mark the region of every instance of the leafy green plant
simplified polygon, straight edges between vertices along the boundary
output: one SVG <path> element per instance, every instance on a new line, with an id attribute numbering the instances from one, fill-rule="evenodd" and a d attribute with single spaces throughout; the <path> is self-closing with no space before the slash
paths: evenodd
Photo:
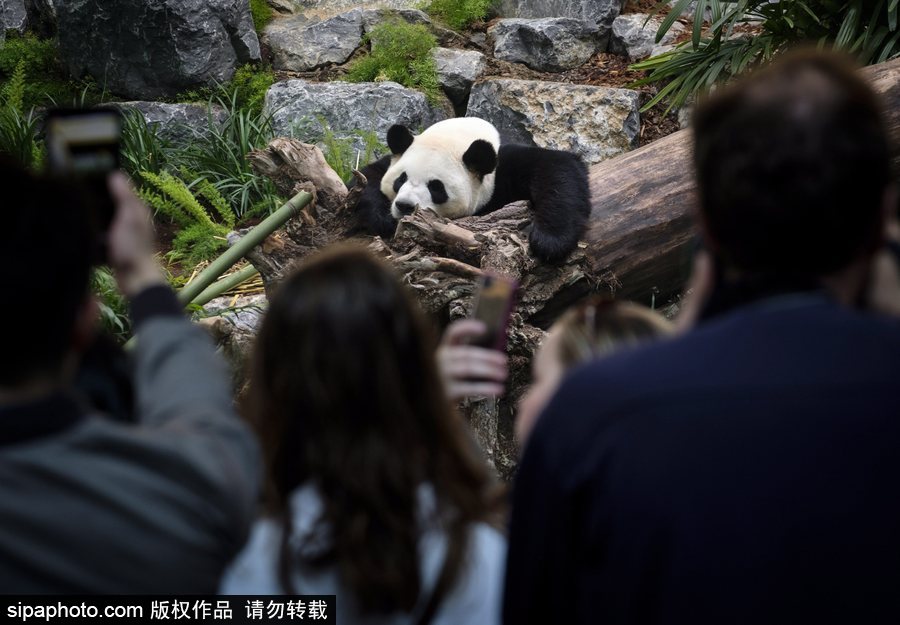
<path id="1" fill-rule="evenodd" d="M 173 260 L 184 260 L 192 264 L 215 257 L 219 252 L 227 247 L 226 235 L 235 225 L 234 216 L 226 200 L 206 181 L 196 179 L 192 182 L 197 194 L 182 180 L 165 170 L 159 174 L 145 171 L 140 174 L 144 184 L 138 192 L 142 199 L 156 211 L 180 226 L 180 230 L 173 240 L 173 249 L 170 255 Z M 185 170 L 181 174 L 190 177 L 191 173 Z M 222 221 L 214 221 L 211 215 L 215 215 Z"/>
<path id="2" fill-rule="evenodd" d="M 365 82 L 387 80 L 397 82 L 407 87 L 419 89 L 434 103 L 440 99 L 441 93 L 435 61 L 431 54 L 437 43 L 435 38 L 423 24 L 410 24 L 400 20 L 393 20 L 377 24 L 365 38 L 371 45 L 371 52 L 353 63 L 346 78 L 352 82 Z"/>
<path id="3" fill-rule="evenodd" d="M 97 300 L 101 325 L 105 331 L 119 341 L 124 343 L 131 334 L 131 325 L 128 313 L 128 304 L 117 288 L 116 281 L 109 268 L 99 267 L 94 270 L 91 279 L 91 290 Z"/>
<path id="4" fill-rule="evenodd" d="M 236 107 L 249 110 L 255 114 L 261 114 L 266 93 L 271 85 L 275 82 L 275 75 L 271 68 L 258 66 L 251 64 L 246 64 L 238 68 L 231 80 L 218 86 L 193 89 L 181 93 L 174 98 L 174 102 L 205 102 L 223 100 L 230 103 L 233 99 Z"/>
<path id="5" fill-rule="evenodd" d="M 741 0 L 737 3 L 720 0 L 698 0 L 694 12 L 692 39 L 672 51 L 633 65 L 632 69 L 650 73 L 635 84 L 664 83 L 658 94 L 645 105 L 644 111 L 667 99 L 671 108 L 681 106 L 692 96 L 766 61 L 795 43 L 807 41 L 855 55 L 862 64 L 878 63 L 900 55 L 900 31 L 898 27 L 898 0 L 851 0 L 844 2 L 832 0 L 788 0 L 772 3 L 767 0 Z M 691 0 L 678 0 L 668 13 L 657 31 L 657 41 L 661 40 L 672 25 L 689 7 Z M 741 34 L 741 28 L 752 24 L 755 32 Z M 658 11 L 668 5 L 661 2 L 657 7 Z M 707 15 L 710 19 L 708 26 L 704 21 Z"/>
<path id="6" fill-rule="evenodd" d="M 237 69 L 231 82 L 222 92 L 227 98 L 232 91 L 235 95 L 235 103 L 240 108 L 246 109 L 255 115 L 261 115 L 264 103 L 265 96 L 268 90 L 275 81 L 275 73 L 269 68 L 258 68 L 248 64 Z"/>
<path id="7" fill-rule="evenodd" d="M 90 105 L 101 101 L 104 96 L 94 83 L 88 80 L 82 81 L 71 81 L 59 61 L 56 43 L 51 39 L 42 40 L 30 34 L 22 36 L 12 34 L 0 46 L 0 86 L 9 81 L 18 67 L 22 66 L 27 77 L 23 94 L 23 105 L 25 109 L 46 105 L 50 102 L 68 105 L 74 101 Z"/>
<path id="8" fill-rule="evenodd" d="M 494 0 L 433 0 L 426 6 L 426 12 L 435 17 L 442 20 L 452 27 L 458 29 L 466 28 L 476 21 L 484 20 L 494 4 Z"/>
<path id="9" fill-rule="evenodd" d="M 273 18 L 273 13 L 272 9 L 268 4 L 266 0 L 250 0 L 250 9 L 256 32 L 261 34 L 265 27 Z"/>
<path id="10" fill-rule="evenodd" d="M 338 174 L 345 183 L 349 183 L 353 178 L 353 170 L 368 164 L 387 151 L 387 147 L 379 141 L 376 133 L 372 131 L 356 131 L 353 137 L 342 138 L 335 135 L 331 128 L 325 124 L 325 133 L 322 140 L 324 158 L 329 166 Z M 362 151 L 356 148 L 357 142 L 355 138 L 361 139 L 363 146 Z"/>
<path id="11" fill-rule="evenodd" d="M 247 156 L 251 150 L 265 147 L 274 136 L 270 115 L 255 112 L 237 105 L 237 95 L 234 91 L 229 100 L 220 97 L 212 100 L 226 109 L 225 120 L 221 124 L 210 111 L 207 128 L 200 139 L 178 154 L 180 164 L 195 172 L 198 178 L 205 178 L 225 198 L 237 217 L 270 212 L 282 204 L 273 183 L 268 179 L 257 175 L 250 166 Z"/>
<path id="12" fill-rule="evenodd" d="M 121 153 L 123 169 L 135 180 L 139 180 L 141 172 L 150 172 L 158 175 L 168 164 L 169 156 L 173 149 L 169 142 L 160 137 L 155 128 L 149 125 L 140 111 L 132 109 L 124 113 L 121 141 Z"/>
<path id="13" fill-rule="evenodd" d="M 42 148 L 36 139 L 38 122 L 33 109 L 25 110 L 24 102 L 26 90 L 25 60 L 21 60 L 9 79 L 0 91 L 0 153 L 6 154 L 26 167 L 36 168 L 42 158 Z"/>

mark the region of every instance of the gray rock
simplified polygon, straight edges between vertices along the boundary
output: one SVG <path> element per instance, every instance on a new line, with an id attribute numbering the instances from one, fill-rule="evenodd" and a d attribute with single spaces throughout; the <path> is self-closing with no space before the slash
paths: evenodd
<path id="1" fill-rule="evenodd" d="M 662 54 L 667 53 L 677 48 L 675 45 L 654 45 L 648 57 L 653 57 L 658 56 Z"/>
<path id="2" fill-rule="evenodd" d="M 213 85 L 230 80 L 238 65 L 260 59 L 260 51 L 247 0 L 115 0 L 68 0 L 56 3 L 60 55 L 75 77 L 88 74 L 113 93 L 139 99 L 155 99 L 172 96 L 189 89 Z"/>
<path id="3" fill-rule="evenodd" d="M 476 84 L 472 89 L 467 115 L 480 117 L 493 123 L 499 129 L 502 141 L 576 152 L 590 164 L 608 159 L 636 147 L 640 128 L 639 107 L 639 93 L 632 90 L 548 82 L 505 79 L 493 79 Z"/>
<path id="4" fill-rule="evenodd" d="M 501 0 L 499 6 L 500 15 L 507 17 L 530 18 L 559 17 L 568 17 L 592 22 L 599 26 L 609 27 L 613 21 L 620 13 L 624 4 L 624 0 Z"/>
<path id="5" fill-rule="evenodd" d="M 61 0 L 25 0 L 25 4 L 27 15 L 28 28 L 38 35 L 45 38 L 54 36 L 57 31 L 57 23 L 56 6 Z"/>
<path id="6" fill-rule="evenodd" d="M 364 30 L 367 34 L 376 26 L 386 20 L 399 18 L 411 24 L 431 25 L 432 23 L 427 14 L 420 10 L 416 9 L 367 9 L 363 11 L 363 20 Z"/>
<path id="7" fill-rule="evenodd" d="M 19 33 L 24 33 L 27 25 L 27 15 L 24 0 L 0 0 L 0 37 L 5 38 L 7 31 L 15 31 Z"/>
<path id="8" fill-rule="evenodd" d="M 341 12 L 355 8 L 379 8 L 402 9 L 416 9 L 423 3 L 419 0 L 294 0 L 304 9 L 312 9 L 322 11 L 328 11 Z"/>
<path id="9" fill-rule="evenodd" d="M 141 113 L 149 126 L 155 129 L 161 138 L 176 145 L 186 145 L 205 135 L 209 131 L 210 114 L 214 122 L 220 125 L 224 123 L 227 114 L 222 106 L 202 104 L 172 104 L 148 101 L 132 101 L 115 104 L 123 110 L 135 110 Z"/>
<path id="10" fill-rule="evenodd" d="M 436 63 L 438 75 L 441 87 L 454 104 L 463 104 L 468 97 L 473 83 L 483 74 L 486 64 L 484 55 L 475 51 L 466 51 L 443 48 L 436 48 L 432 53 Z"/>
<path id="11" fill-rule="evenodd" d="M 293 0 L 267 0 L 267 3 L 272 10 L 282 15 L 292 15 L 300 10 L 300 6 Z"/>
<path id="12" fill-rule="evenodd" d="M 609 52 L 627 57 L 631 61 L 639 60 L 652 55 L 657 44 L 655 40 L 657 31 L 662 23 L 663 18 L 658 16 L 651 17 L 644 14 L 629 14 L 620 16 L 613 22 L 609 45 Z M 674 22 L 658 45 L 664 46 L 671 44 L 677 37 L 684 33 L 685 27 L 679 22 Z"/>
<path id="13" fill-rule="evenodd" d="M 256 295 L 240 296 L 236 298 L 232 295 L 215 298 L 203 306 L 204 312 L 208 315 L 213 315 L 223 317 L 238 330 L 254 334 L 258 330 L 268 306 L 268 302 L 264 294 Z"/>
<path id="14" fill-rule="evenodd" d="M 415 132 L 449 116 L 448 111 L 430 106 L 424 94 L 392 82 L 364 83 L 347 83 L 343 82 L 315 83 L 299 80 L 288 80 L 273 84 L 266 94 L 264 110 L 272 115 L 274 129 L 277 135 L 294 137 L 314 144 L 323 138 L 327 124 L 337 137 L 355 139 L 359 148 L 363 144 L 358 132 L 374 131 L 380 141 L 385 142 L 387 130 L 394 124 L 404 124 Z"/>
<path id="15" fill-rule="evenodd" d="M 412 9 L 418 9 L 422 4 L 421 0 L 293 0 L 300 8 L 300 13 L 312 21 L 323 20 L 354 9 L 372 10 L 385 9 L 397 10 Z"/>
<path id="16" fill-rule="evenodd" d="M 609 32 L 605 26 L 599 31 L 587 22 L 571 18 L 542 18 L 538 19 L 502 19 L 488 31 L 495 41 L 494 53 L 495 57 L 506 61 L 522 63 L 535 70 L 547 72 L 557 72 L 578 67 L 588 60 L 596 52 L 604 47 L 603 39 Z"/>
<path id="17" fill-rule="evenodd" d="M 265 28 L 264 39 L 272 51 L 274 68 L 293 71 L 309 71 L 330 64 L 341 64 L 347 61 L 353 53 L 362 43 L 363 29 L 363 11 L 358 9 L 324 20 L 309 24 L 305 17 L 301 16 L 273 21 Z"/>

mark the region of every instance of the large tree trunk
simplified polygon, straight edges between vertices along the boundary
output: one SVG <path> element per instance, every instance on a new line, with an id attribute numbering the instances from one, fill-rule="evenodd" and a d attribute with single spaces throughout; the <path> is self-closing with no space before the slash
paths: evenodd
<path id="1" fill-rule="evenodd" d="M 547 266 L 529 256 L 526 229 L 530 222 L 529 209 L 520 202 L 485 216 L 449 221 L 423 210 L 401 220 L 393 240 L 365 237 L 362 241 L 394 263 L 404 282 L 414 290 L 423 308 L 442 323 L 471 314 L 474 278 L 487 270 L 508 274 L 521 282 L 521 296 L 511 322 L 509 339 L 510 377 L 508 394 L 498 401 L 471 401 L 461 405 L 485 451 L 502 476 L 510 475 L 515 465 L 516 447 L 511 435 L 515 403 L 530 381 L 530 359 L 546 328 L 571 303 L 591 292 L 601 292 L 646 303 L 663 300 L 680 290 L 689 267 L 689 243 L 694 234 L 693 213 L 696 198 L 691 161 L 691 133 L 687 129 L 589 169 L 593 208 L 585 240 L 562 266 Z M 351 208 L 358 198 L 358 190 L 345 191 L 316 148 L 293 140 L 277 139 L 266 149 L 251 154 L 251 163 L 258 172 L 271 177 L 284 195 L 303 189 L 316 193 L 316 206 L 305 211 L 248 256 L 270 289 L 295 261 L 330 243 L 344 238 L 352 220 Z M 865 69 L 863 74 L 885 98 L 888 123 L 895 142 L 900 139 L 900 64 L 899 60 Z"/>

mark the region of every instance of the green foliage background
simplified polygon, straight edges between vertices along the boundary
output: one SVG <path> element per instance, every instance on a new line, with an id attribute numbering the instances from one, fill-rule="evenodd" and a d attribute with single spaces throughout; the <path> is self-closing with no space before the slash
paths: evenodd
<path id="1" fill-rule="evenodd" d="M 798 43 L 807 42 L 824 49 L 843 51 L 855 56 L 861 64 L 879 63 L 900 55 L 900 31 L 898 27 L 898 0 L 783 0 L 774 4 L 764 0 L 741 0 L 737 2 L 724 2 L 720 0 L 698 0 L 693 14 L 692 38 L 675 50 L 633 65 L 633 69 L 649 72 L 648 76 L 636 84 L 658 83 L 662 85 L 658 95 L 645 105 L 644 111 L 666 99 L 672 108 L 681 106 L 690 98 L 714 85 L 770 60 L 776 55 Z M 678 0 L 673 7 L 662 1 L 656 8 L 657 12 L 669 11 L 656 33 L 658 42 L 683 13 L 689 9 L 691 0 Z M 749 26 L 758 30 L 758 34 L 742 34 L 741 28 Z"/>
<path id="2" fill-rule="evenodd" d="M 458 29 L 463 29 L 478 21 L 485 20 L 494 4 L 494 0 L 432 0 L 426 8 L 427 13 L 445 22 L 452 27 Z"/>
<path id="3" fill-rule="evenodd" d="M 379 24 L 366 36 L 366 40 L 371 46 L 371 52 L 351 65 L 347 78 L 350 82 L 393 81 L 410 88 L 418 89 L 424 93 L 433 104 L 441 99 L 441 91 L 435 61 L 430 52 L 437 46 L 436 39 L 426 26 L 419 24 L 411 24 L 397 19 Z"/>

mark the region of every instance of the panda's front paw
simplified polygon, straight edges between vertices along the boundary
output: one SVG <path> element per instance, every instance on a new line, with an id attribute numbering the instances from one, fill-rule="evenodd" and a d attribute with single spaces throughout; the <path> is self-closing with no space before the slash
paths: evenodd
<path id="1" fill-rule="evenodd" d="M 532 254 L 539 260 L 548 264 L 562 264 L 577 246 L 578 238 L 574 238 L 570 236 L 564 237 L 550 235 L 538 228 L 532 227 L 529 237 L 529 243 Z"/>

